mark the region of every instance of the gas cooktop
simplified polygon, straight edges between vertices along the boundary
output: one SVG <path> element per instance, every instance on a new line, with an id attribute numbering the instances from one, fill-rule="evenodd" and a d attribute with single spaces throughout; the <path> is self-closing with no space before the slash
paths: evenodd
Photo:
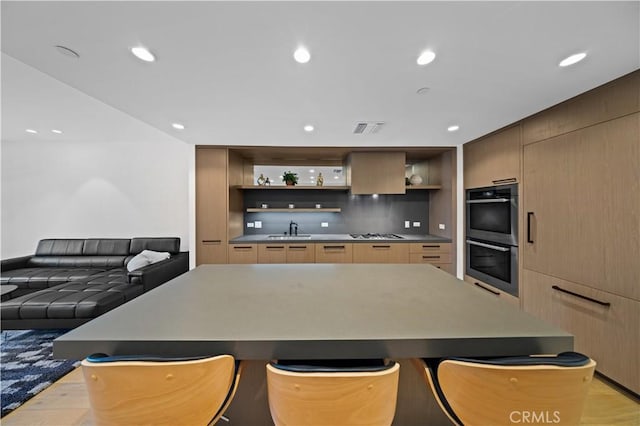
<path id="1" fill-rule="evenodd" d="M 395 234 L 385 233 L 368 233 L 364 234 L 350 234 L 351 237 L 355 239 L 381 239 L 379 240 L 386 239 L 384 240 L 391 239 L 402 239 L 404 238 L 400 236 Z"/>

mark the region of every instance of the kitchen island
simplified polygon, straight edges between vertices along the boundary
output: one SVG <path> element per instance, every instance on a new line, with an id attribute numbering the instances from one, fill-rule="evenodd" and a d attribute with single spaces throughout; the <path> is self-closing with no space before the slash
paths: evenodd
<path id="1" fill-rule="evenodd" d="M 429 265 L 394 265 L 332 264 L 266 265 L 203 265 L 61 337 L 54 342 L 54 357 L 80 359 L 96 351 L 114 355 L 135 354 L 151 354 L 163 356 L 189 356 L 228 353 L 241 360 L 248 360 L 246 373 L 229 414 L 239 424 L 269 424 L 264 385 L 264 362 L 270 359 L 364 358 L 387 357 L 401 360 L 401 381 L 396 424 L 410 425 L 419 418 L 442 419 L 427 390 L 406 359 L 418 357 L 518 355 L 562 352 L 573 349 L 573 337 Z"/>

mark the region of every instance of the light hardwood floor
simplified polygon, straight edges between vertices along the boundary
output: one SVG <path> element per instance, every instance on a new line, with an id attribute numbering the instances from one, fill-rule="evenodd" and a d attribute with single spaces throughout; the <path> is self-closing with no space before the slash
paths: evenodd
<path id="1" fill-rule="evenodd" d="M 1 419 L 2 426 L 35 426 L 39 425 L 48 426 L 94 426 L 81 372 L 79 367 L 61 379 L 16 410 Z M 596 425 L 601 426 L 624 425 L 640 425 L 640 402 L 619 391 L 597 376 L 592 383 L 588 396 L 582 420 L 580 425 Z"/>

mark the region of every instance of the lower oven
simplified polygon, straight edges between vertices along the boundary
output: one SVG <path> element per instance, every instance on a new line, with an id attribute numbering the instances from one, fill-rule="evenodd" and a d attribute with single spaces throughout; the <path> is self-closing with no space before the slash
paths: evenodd
<path id="1" fill-rule="evenodd" d="M 518 298 L 518 257 L 517 253 L 518 247 L 480 240 L 466 239 L 466 274 L 485 282 Z"/>

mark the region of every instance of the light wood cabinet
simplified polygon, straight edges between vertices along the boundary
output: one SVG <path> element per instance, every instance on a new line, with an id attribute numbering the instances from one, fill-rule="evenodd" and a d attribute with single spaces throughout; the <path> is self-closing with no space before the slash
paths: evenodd
<path id="1" fill-rule="evenodd" d="M 525 146 L 524 151 L 524 180 L 523 201 L 524 236 L 520 239 L 524 268 L 634 299 L 640 301 L 640 263 L 637 258 L 640 251 L 640 134 L 640 114 L 636 113 Z"/>
<path id="2" fill-rule="evenodd" d="M 288 244 L 286 247 L 286 259 L 287 263 L 315 263 L 315 244 L 311 243 L 304 244 L 300 243 L 293 244 Z"/>
<path id="3" fill-rule="evenodd" d="M 296 243 L 288 244 L 271 243 L 269 244 L 258 244 L 258 248 L 257 263 L 315 263 L 315 244 L 311 243 L 304 243 L 300 244 Z"/>
<path id="4" fill-rule="evenodd" d="M 524 120 L 523 125 L 523 145 L 533 143 L 595 124 L 621 117 L 638 111 L 640 100 L 640 71 L 636 71 L 625 76 L 550 108 Z"/>
<path id="5" fill-rule="evenodd" d="M 286 244 L 258 244 L 257 263 L 286 263 Z"/>
<path id="6" fill-rule="evenodd" d="M 406 191 L 405 178 L 405 170 L 406 152 L 352 152 L 349 156 L 347 171 L 347 180 L 351 187 L 351 194 L 404 194 Z"/>
<path id="7" fill-rule="evenodd" d="M 398 243 L 379 242 L 375 243 L 359 243 L 353 244 L 353 263 L 409 263 L 409 245 L 405 243 Z"/>
<path id="8" fill-rule="evenodd" d="M 410 263 L 428 263 L 453 275 L 455 275 L 454 268 L 452 262 L 451 243 L 409 243 L 409 259 Z"/>
<path id="9" fill-rule="evenodd" d="M 315 263 L 353 263 L 353 243 L 315 243 Z"/>
<path id="10" fill-rule="evenodd" d="M 574 345 L 576 351 L 584 353 L 593 358 L 597 363 L 597 370 L 636 393 L 640 393 L 640 307 L 640 302 L 630 299 L 525 269 L 523 275 L 525 285 L 521 287 L 524 310 L 561 328 L 575 336 Z"/>
<path id="11" fill-rule="evenodd" d="M 520 299 L 493 286 L 475 278 L 465 274 L 464 277 L 464 281 L 468 283 L 478 290 L 486 293 L 491 294 L 500 299 L 515 306 L 520 306 Z"/>
<path id="12" fill-rule="evenodd" d="M 464 145 L 464 188 L 473 188 L 520 182 L 521 137 L 521 126 L 518 124 Z"/>
<path id="13" fill-rule="evenodd" d="M 228 263 L 233 264 L 254 264 L 258 263 L 258 251 L 257 244 L 230 244 L 228 247 Z"/>
<path id="14" fill-rule="evenodd" d="M 195 181 L 196 203 L 196 265 L 227 263 L 228 188 L 227 183 L 227 149 L 197 147 L 196 152 Z"/>

